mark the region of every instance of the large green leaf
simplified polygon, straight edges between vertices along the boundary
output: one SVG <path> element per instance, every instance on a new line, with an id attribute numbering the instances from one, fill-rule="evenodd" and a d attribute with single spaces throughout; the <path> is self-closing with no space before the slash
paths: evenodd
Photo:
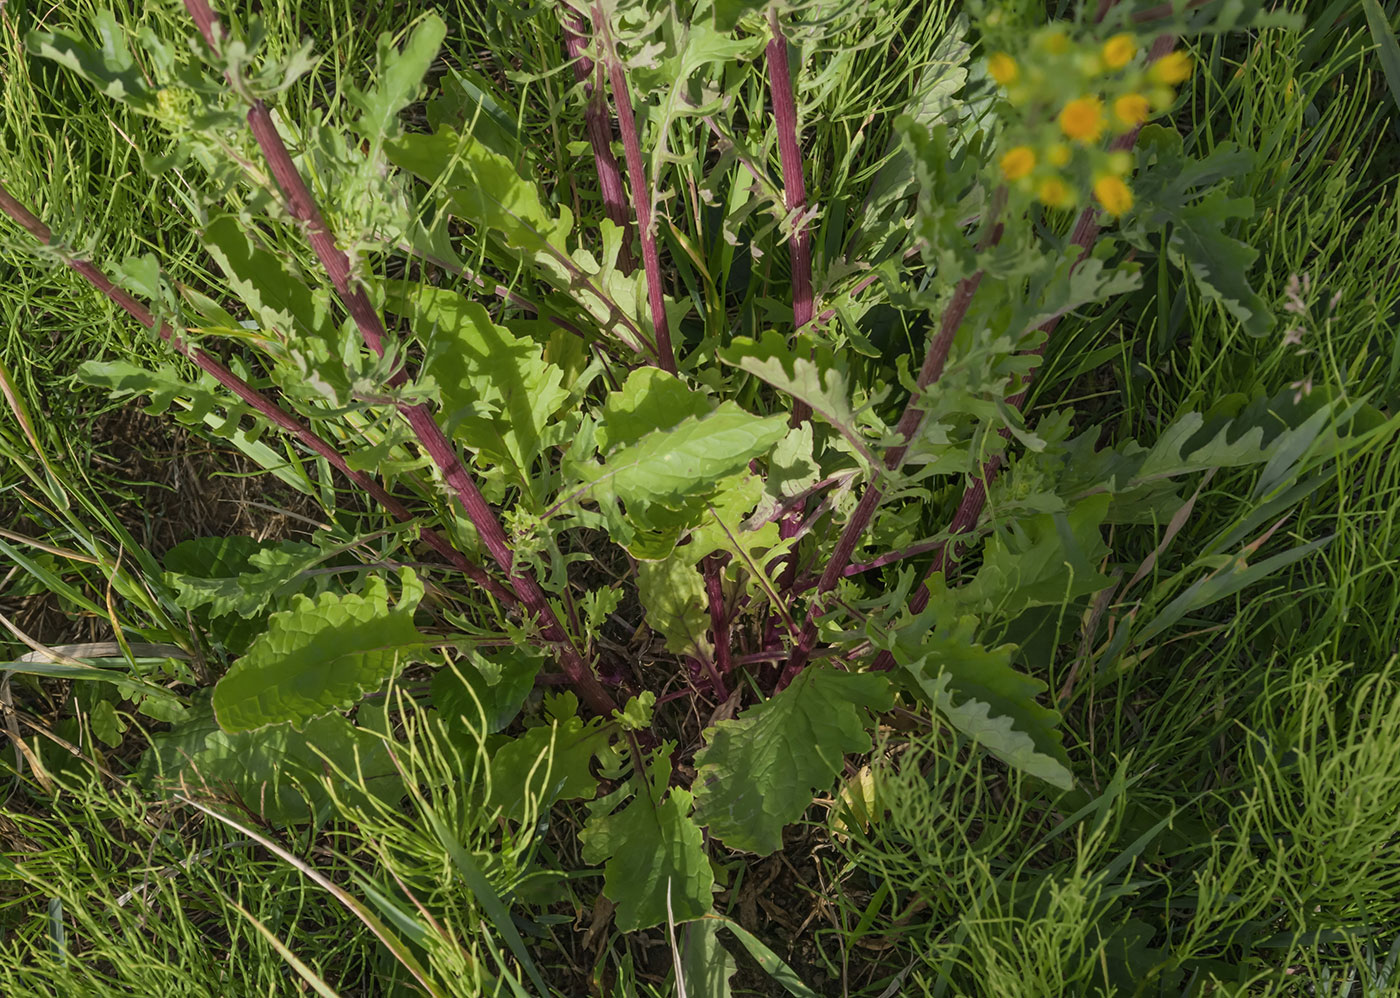
<path id="1" fill-rule="evenodd" d="M 137 773 L 148 784 L 159 778 L 218 791 L 232 789 L 254 813 L 277 825 L 307 820 L 330 804 L 330 798 L 320 781 L 325 757 L 346 771 L 361 775 L 371 794 L 395 801 L 403 789 L 382 739 L 351 725 L 341 714 L 330 714 L 308 722 L 302 732 L 285 723 L 250 732 L 229 733 L 221 728 L 207 704 L 169 732 L 155 735 Z M 340 785 L 336 793 L 355 799 L 358 792 L 352 785 Z"/>
<path id="2" fill-rule="evenodd" d="M 391 609 L 387 586 L 379 576 L 370 577 L 363 595 L 324 594 L 316 601 L 296 595 L 290 610 L 272 615 L 268 628 L 217 684 L 213 700 L 217 719 L 226 732 L 248 731 L 287 721 L 299 727 L 314 717 L 352 705 L 365 693 L 379 688 L 407 662 L 424 655 L 431 643 L 413 624 L 413 614 L 424 589 L 412 570 L 404 568 L 401 575 L 402 593 Z"/>
<path id="3" fill-rule="evenodd" d="M 715 409 L 715 401 L 702 392 L 691 389 L 679 378 L 656 367 L 644 366 L 632 371 L 620 390 L 609 393 L 604 402 L 596 435 L 599 451 L 605 453 L 625 445 L 635 444 L 652 431 L 670 429 L 689 417 L 701 418 Z"/>
<path id="4" fill-rule="evenodd" d="M 671 921 L 678 922 L 700 917 L 712 911 L 714 878 L 699 826 L 689 817 L 693 794 L 678 788 L 666 792 L 671 770 L 669 755 L 675 745 L 667 742 L 653 759 L 648 776 L 635 775 L 645 783 L 621 809 L 609 813 L 610 799 L 591 815 L 580 835 L 585 863 L 604 863 L 604 894 L 616 904 L 616 925 L 622 932 L 645 929 Z"/>
<path id="5" fill-rule="evenodd" d="M 1015 647 L 1007 644 L 990 650 L 975 642 L 977 619 L 967 616 L 953 620 L 949 625 L 932 627 L 937 606 L 896 632 L 892 650 L 897 663 L 907 672 L 920 693 L 951 726 L 1011 766 L 1066 790 L 1073 786 L 1068 758 L 1061 744 L 1059 712 L 1039 704 L 1035 698 L 1045 691 L 1045 684 L 1012 668 L 1011 662 Z"/>
<path id="6" fill-rule="evenodd" d="M 740 718 L 720 722 L 709 734 L 709 743 L 696 755 L 697 820 L 728 846 L 765 855 L 780 848 L 782 828 L 798 820 L 812 801 L 814 791 L 831 787 L 846 755 L 870 750 L 872 713 L 887 709 L 892 700 L 888 681 L 884 675 L 847 673 L 829 667 L 811 666 L 804 670 L 785 690 L 745 711 Z"/>
<path id="7" fill-rule="evenodd" d="M 845 436 L 871 466 L 876 462 L 857 426 L 857 413 L 851 401 L 852 392 L 844 369 L 830 348 L 824 345 L 805 345 L 799 349 L 790 347 L 783 335 L 771 331 L 758 340 L 736 336 L 729 346 L 719 351 L 718 356 L 725 363 L 738 367 L 804 403 Z"/>
<path id="8" fill-rule="evenodd" d="M 758 417 L 727 401 L 703 417 L 691 416 L 671 428 L 650 432 L 639 441 L 608 456 L 605 462 L 580 469 L 584 481 L 590 484 L 596 497 L 611 497 L 644 507 L 652 503 L 676 510 L 697 495 L 711 494 L 717 482 L 744 469 L 750 460 L 763 454 L 786 435 L 786 421 L 782 416 Z"/>

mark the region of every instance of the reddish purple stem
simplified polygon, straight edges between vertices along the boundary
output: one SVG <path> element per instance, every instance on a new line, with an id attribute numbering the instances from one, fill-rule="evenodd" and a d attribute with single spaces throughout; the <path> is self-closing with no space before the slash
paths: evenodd
<path id="1" fill-rule="evenodd" d="M 566 51 L 572 60 L 577 79 L 583 83 L 587 102 L 584 113 L 586 130 L 593 150 L 601 194 L 606 214 L 623 232 L 623 243 L 617 260 L 621 271 L 630 274 L 635 266 L 630 250 L 631 222 L 620 170 L 611 146 L 612 130 L 608 114 L 603 69 L 585 55 L 587 44 L 585 34 L 588 29 L 582 16 L 572 11 L 567 11 L 563 28 Z"/>
<path id="2" fill-rule="evenodd" d="M 113 282 L 90 261 L 67 259 L 68 265 L 111 301 L 123 309 L 145 327 L 156 330 L 158 336 L 271 422 L 300 441 L 378 501 L 398 520 L 405 523 L 414 519 L 412 512 L 371 477 L 350 467 L 343 456 L 306 424 L 294 417 L 205 352 L 184 342 L 166 322 L 158 325 L 151 312 Z M 422 540 L 470 578 L 504 602 L 514 604 L 517 599 L 434 530 L 423 528 L 419 534 Z M 45 245 L 52 245 L 52 231 L 0 185 L 0 210 Z"/>
<path id="3" fill-rule="evenodd" d="M 620 133 L 622 138 L 633 204 L 641 245 L 648 297 L 654 330 L 659 367 L 674 375 L 677 370 L 666 313 L 658 247 L 651 209 L 651 191 L 647 178 L 629 90 L 623 66 L 617 56 L 607 29 L 606 16 L 598 6 L 593 8 L 594 33 L 602 38 L 607 48 L 606 67 L 611 84 Z"/>
<path id="4" fill-rule="evenodd" d="M 723 566 L 729 559 L 729 554 L 711 554 L 702 561 L 711 621 L 711 629 L 715 650 L 715 658 L 718 669 L 716 695 L 722 703 L 728 696 L 721 677 L 727 676 L 733 668 L 730 627 L 724 599 L 722 579 Z"/>
<path id="5" fill-rule="evenodd" d="M 948 529 L 954 537 L 972 532 L 978 523 L 987 499 L 987 490 L 1005 463 L 1001 454 L 992 457 L 983 467 L 981 476 L 970 483 L 960 501 Z M 1096 209 L 1091 204 L 1080 213 L 1069 241 L 1081 248 L 1079 263 L 1089 255 L 1100 232 Z M 947 571 L 961 556 L 961 545 L 954 538 L 935 547 L 934 556 L 924 577 L 924 584 L 935 573 Z M 1033 368 L 1026 374 L 1019 391 L 1007 400 L 1009 405 L 1018 410 L 1023 406 L 1038 368 Z M 913 614 L 923 613 L 930 598 L 928 585 L 922 584 L 910 595 L 909 608 Z M 1158 60 L 1173 48 L 1173 35 L 1165 34 L 1155 39 L 1149 53 L 1148 62 Z M 1110 146 L 1111 151 L 1127 151 L 1133 149 L 1140 127 L 1114 139 Z M 1031 353 L 1041 356 L 1062 317 L 1056 316 L 1040 327 L 1047 335 Z M 890 652 L 881 650 L 871 666 L 878 671 L 893 668 L 894 660 Z M 1102 17 L 1112 5 L 1112 0 L 1100 5 L 1098 17 Z M 1001 435 L 1009 439 L 1009 430 L 1002 428 Z"/>
<path id="6" fill-rule="evenodd" d="M 910 398 L 896 428 L 904 443 L 890 448 L 885 454 L 884 463 L 889 472 L 898 469 L 923 418 L 922 395 L 941 375 L 955 335 L 965 317 L 983 273 L 979 272 L 960 280 L 942 319 L 939 330 L 930 343 L 916 381 L 917 391 Z M 845 526 L 818 582 L 817 592 L 798 639 L 778 685 L 782 689 L 804 668 L 817 639 L 817 619 L 822 598 L 834 589 L 850 562 L 856 546 L 885 494 L 877 477 L 866 489 L 856 509 Z"/>
<path id="7" fill-rule="evenodd" d="M 784 186 L 784 205 L 789 218 L 796 217 L 795 227 L 788 240 L 792 288 L 794 326 L 798 331 L 812 320 L 814 311 L 812 280 L 812 233 L 804 216 L 807 206 L 804 168 L 800 146 L 795 93 L 789 65 L 787 40 L 781 29 L 776 9 L 770 8 L 768 17 L 772 37 L 766 46 L 766 62 Z M 802 401 L 794 401 L 791 425 L 796 426 L 810 418 L 810 408 Z"/>
<path id="8" fill-rule="evenodd" d="M 515 571 L 512 552 L 502 525 L 465 469 L 455 451 L 426 406 L 400 404 L 399 409 L 476 528 L 483 544 L 507 575 L 525 610 L 537 618 L 544 637 L 555 649 L 575 691 L 595 711 L 607 717 L 617 708 L 613 698 L 606 692 L 561 625 L 543 590 L 530 574 Z M 336 246 L 335 240 L 282 140 L 263 101 L 251 101 L 248 122 L 291 215 L 304 225 L 307 238 L 367 345 L 382 357 L 385 330 L 378 314 L 360 286 L 353 284 L 348 256 Z M 210 49 L 218 54 L 221 31 L 206 0 L 185 0 L 185 4 Z M 401 368 L 388 380 L 391 386 L 403 385 L 408 377 Z"/>

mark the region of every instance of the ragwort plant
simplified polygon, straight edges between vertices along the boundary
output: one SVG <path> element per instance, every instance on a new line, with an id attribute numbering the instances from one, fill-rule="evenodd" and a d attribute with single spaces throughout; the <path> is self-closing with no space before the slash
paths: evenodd
<path id="1" fill-rule="evenodd" d="M 187 0 L 197 45 L 125 30 L 109 12 L 69 32 L 33 32 L 28 46 L 159 125 L 141 166 L 176 194 L 221 280 L 186 279 L 150 252 L 101 265 L 61 239 L 22 200 L 24 177 L 1 177 L 0 211 L 204 373 L 89 362 L 83 378 L 222 437 L 324 503 L 328 524 L 309 541 L 188 540 L 165 555 L 150 598 L 172 622 L 138 635 L 219 665 L 213 691 L 186 680 L 139 770 L 144 780 L 227 791 L 256 823 L 294 826 L 338 812 L 383 830 L 380 862 L 409 899 L 431 892 L 391 851 L 426 851 L 453 867 L 523 969 L 531 966 L 506 909 L 568 896 L 511 843 L 563 801 L 584 802 L 578 841 L 624 931 L 679 924 L 713 946 L 717 861 L 731 852 L 771 854 L 891 715 L 944 725 L 979 765 L 1012 772 L 1017 805 L 1044 811 L 1075 788 L 1079 763 L 1063 742 L 1059 705 L 1128 676 L 1198 614 L 1326 548 L 1328 534 L 1286 536 L 1280 527 L 1340 460 L 1386 444 L 1396 427 L 1365 400 L 1288 383 L 1172 415 L 1151 439 L 1124 438 L 1060 405 L 1029 419 L 1025 406 L 1061 319 L 1106 308 L 1139 286 L 1146 257 L 1251 336 L 1271 332 L 1276 320 L 1249 278 L 1254 252 L 1230 232 L 1254 207 L 1231 186 L 1255 158 L 1230 142 L 1193 156 L 1172 121 L 1193 61 L 1182 42 L 1271 21 L 1252 7 L 1208 2 L 1173 10 L 1104 3 L 1044 26 L 1027 5 L 932 6 L 907 18 L 936 48 L 901 102 L 872 111 L 851 95 L 898 23 L 888 10 L 835 4 L 560 5 L 549 14 L 557 62 L 538 73 L 472 65 L 442 48 L 446 25 L 425 14 L 401 40 L 383 36 L 372 81 L 296 121 L 277 108 L 315 62 L 311 43 L 271 58 L 260 26 Z M 1035 952 L 1103 954 L 1093 929 L 1113 901 L 1111 881 L 1087 870 L 1104 845 L 1091 831 L 1073 873 L 1024 897 L 1077 920 L 1070 937 L 1040 937 Z M 394 840 L 405 797 L 427 814 L 485 812 L 508 834 L 490 871 L 458 843 Z M 1162 572 L 1201 474 L 1251 472 L 1234 520 Z M 387 921 L 344 900 L 430 993 L 466 972 L 433 947 L 458 935 L 435 917 L 430 967 L 396 934 L 416 918 L 362 879 Z M 331 471 L 403 525 L 364 535 L 337 508 Z M 393 730 L 418 725 L 453 764 L 405 770 Z M 1023 902 L 993 892 L 958 923 L 974 943 Z M 578 136 L 549 134 L 546 77 L 584 108 Z M 1060 989 L 1084 986 L 1088 966 L 1046 959 L 1045 972 Z M 1113 545 L 1130 531 L 1155 531 L 1151 557 L 1131 561 Z M 814 114 L 830 112 L 830 148 L 803 147 Z M 482 31 L 520 30 L 513 10 L 488 7 Z M 967 966 L 988 981 L 1016 972 L 984 953 Z M 1054 704 L 1043 700 L 1049 676 L 1064 679 Z"/>

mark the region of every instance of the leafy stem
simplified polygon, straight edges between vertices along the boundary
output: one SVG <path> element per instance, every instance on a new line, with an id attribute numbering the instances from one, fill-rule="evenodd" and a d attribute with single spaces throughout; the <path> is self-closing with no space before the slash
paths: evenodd
<path id="1" fill-rule="evenodd" d="M 618 264 L 625 273 L 630 273 L 635 267 L 630 248 L 631 220 L 627 209 L 625 193 L 618 164 L 611 147 L 612 130 L 608 115 L 603 67 L 594 63 L 585 53 L 587 42 L 585 34 L 588 29 L 583 17 L 574 11 L 566 9 L 563 30 L 566 50 L 573 62 L 575 76 L 584 86 L 586 104 L 584 113 L 585 125 L 593 152 L 605 214 L 624 232 L 623 243 L 618 255 Z"/>
<path id="2" fill-rule="evenodd" d="M 375 499 L 400 522 L 412 522 L 416 516 L 370 476 L 349 466 L 344 456 L 306 424 L 289 413 L 201 349 L 186 342 L 165 322 L 158 322 L 151 312 L 113 282 L 90 261 L 66 256 L 66 263 L 96 289 L 147 328 L 154 329 L 159 337 L 275 425 L 301 442 Z M 475 582 L 506 603 L 516 603 L 515 597 L 453 546 L 438 532 L 424 527 L 420 534 L 422 540 Z M 53 245 L 52 231 L 0 184 L 0 210 L 45 246 Z"/>
<path id="3" fill-rule="evenodd" d="M 606 716 L 617 708 L 611 696 L 606 692 L 561 625 L 543 590 L 530 574 L 515 571 L 513 555 L 502 525 L 467 471 L 427 406 L 400 404 L 399 410 L 457 498 L 490 553 L 507 575 L 525 610 L 537 619 L 546 640 L 555 646 L 570 682 L 590 708 Z M 353 283 L 349 257 L 341 251 L 273 122 L 264 101 L 252 97 L 246 118 L 286 203 L 287 210 L 305 229 L 306 237 L 366 344 L 381 357 L 384 352 L 385 329 L 379 316 L 362 288 Z M 217 53 L 221 31 L 207 0 L 185 0 L 185 5 L 207 44 Z M 406 372 L 400 367 L 388 380 L 391 388 L 406 382 Z"/>
<path id="4" fill-rule="evenodd" d="M 606 16 L 600 7 L 595 6 L 592 13 L 595 33 L 601 40 L 624 150 L 640 241 L 659 366 L 673 375 L 677 370 L 665 307 L 658 246 L 653 221 L 651 195 L 626 76 L 607 25 Z"/>

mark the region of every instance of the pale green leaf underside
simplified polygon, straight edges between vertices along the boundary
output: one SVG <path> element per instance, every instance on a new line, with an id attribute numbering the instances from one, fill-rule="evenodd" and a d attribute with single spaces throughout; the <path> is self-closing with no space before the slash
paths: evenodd
<path id="1" fill-rule="evenodd" d="M 909 626 L 898 637 L 894 657 L 916 684 L 920 693 L 948 724 L 1014 768 L 1066 790 L 1073 787 L 1069 761 L 1061 743 L 1059 713 L 1038 703 L 1036 697 L 1045 691 L 1045 684 L 1012 668 L 1011 661 L 1014 645 L 988 649 L 974 642 L 976 618 L 965 617 L 948 626 L 929 632 L 926 621 Z"/>

